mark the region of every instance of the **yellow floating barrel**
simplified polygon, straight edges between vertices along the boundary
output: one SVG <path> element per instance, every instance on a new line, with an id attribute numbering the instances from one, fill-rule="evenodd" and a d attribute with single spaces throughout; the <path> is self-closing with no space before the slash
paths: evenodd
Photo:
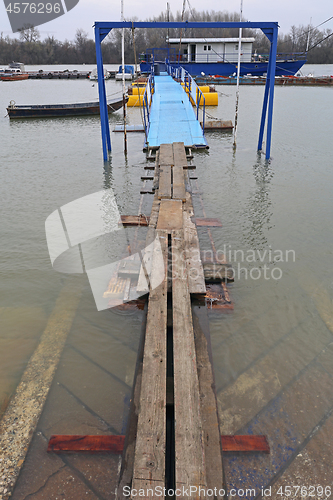
<path id="1" fill-rule="evenodd" d="M 205 106 L 217 106 L 218 104 L 218 93 L 216 92 L 209 92 L 207 93 L 203 93 L 203 94 L 205 101 Z M 203 98 L 201 93 L 200 98 L 200 100 L 199 105 L 202 106 L 203 104 Z M 195 105 L 194 101 L 191 96 L 191 101 L 192 105 Z"/>
<path id="2" fill-rule="evenodd" d="M 203 94 L 205 98 L 205 105 L 208 106 L 217 106 L 218 104 L 218 93 L 214 91 L 212 91 L 211 87 L 207 85 L 203 86 L 199 86 L 199 88 Z M 203 99 L 201 96 L 199 105 L 203 105 Z M 184 83 L 182 81 L 181 86 L 185 87 Z M 194 106 L 194 102 L 192 98 L 191 97 L 191 101 Z M 188 95 L 188 88 L 186 88 L 186 92 Z"/>
<path id="3" fill-rule="evenodd" d="M 143 95 L 145 91 L 145 86 L 141 87 L 132 87 L 131 90 L 131 94 L 134 95 Z"/>
<path id="4" fill-rule="evenodd" d="M 135 94 L 134 95 L 130 95 L 128 96 L 129 98 L 127 104 L 128 107 L 138 107 L 143 105 L 143 95 Z"/>
<path id="5" fill-rule="evenodd" d="M 202 93 L 207 93 L 211 92 L 211 89 L 209 85 L 202 85 L 204 86 L 199 86 L 199 90 L 200 89 Z"/>
<path id="6" fill-rule="evenodd" d="M 203 93 L 205 100 L 205 106 L 217 106 L 218 104 L 218 93 L 216 92 L 210 92 L 206 93 Z M 199 105 L 203 105 L 203 99 L 201 95 Z"/>

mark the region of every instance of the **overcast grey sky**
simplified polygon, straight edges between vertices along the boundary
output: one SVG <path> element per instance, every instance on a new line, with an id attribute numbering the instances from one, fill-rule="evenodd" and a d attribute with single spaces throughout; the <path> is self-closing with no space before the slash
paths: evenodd
<path id="1" fill-rule="evenodd" d="M 243 17 L 250 21 L 278 21 L 281 33 L 288 33 L 292 25 L 307 25 L 312 17 L 312 25 L 316 26 L 333 15 L 333 9 L 332 0 L 283 0 L 243 0 Z M 82 27 L 93 39 L 93 21 L 120 21 L 120 0 L 80 0 L 77 6 L 67 13 L 59 18 L 44 24 L 38 27 L 42 38 L 51 35 L 60 40 L 73 40 L 77 29 Z M 166 0 L 147 1 L 141 0 L 124 0 L 124 18 L 131 21 L 134 16 L 140 20 L 145 20 L 166 10 Z M 228 2 L 219 2 L 212 0 L 190 0 L 191 7 L 197 10 L 209 10 L 235 12 L 239 12 L 240 6 L 240 0 L 228 0 Z M 13 36 L 3 1 L 0 5 L 0 31 L 4 36 L 8 35 Z M 182 9 L 182 0 L 169 0 L 170 8 L 173 13 Z M 329 28 L 333 30 L 333 19 L 319 29 Z M 36 0 L 37 3 L 45 0 Z"/>

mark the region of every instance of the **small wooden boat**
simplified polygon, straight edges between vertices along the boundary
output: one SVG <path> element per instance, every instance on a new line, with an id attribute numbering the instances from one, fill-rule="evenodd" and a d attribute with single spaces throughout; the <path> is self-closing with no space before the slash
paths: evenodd
<path id="1" fill-rule="evenodd" d="M 7 113 L 11 119 L 18 118 L 32 118 L 55 117 L 65 117 L 99 115 L 100 113 L 99 101 L 85 103 L 65 104 L 37 105 L 16 105 L 15 101 L 11 101 L 7 109 Z M 123 106 L 123 97 L 110 100 L 107 104 L 109 113 L 116 111 Z M 126 96 L 126 103 L 128 99 Z"/>
<path id="2" fill-rule="evenodd" d="M 0 75 L 0 79 L 3 81 L 12 81 L 25 80 L 29 78 L 29 75 L 26 73 L 4 73 Z"/>

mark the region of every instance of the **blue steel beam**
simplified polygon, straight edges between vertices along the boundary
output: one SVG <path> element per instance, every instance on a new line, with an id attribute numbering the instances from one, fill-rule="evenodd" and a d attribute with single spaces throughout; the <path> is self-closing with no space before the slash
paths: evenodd
<path id="1" fill-rule="evenodd" d="M 273 110 L 274 88 L 275 80 L 276 60 L 277 42 L 278 30 L 276 29 L 271 33 L 265 33 L 271 42 L 269 58 L 265 88 L 262 112 L 258 144 L 258 150 L 261 151 L 262 149 L 263 138 L 265 126 L 265 122 L 267 113 L 267 106 L 268 108 L 267 132 L 266 155 L 266 159 L 270 159 L 271 140 L 272 126 Z"/>
<path id="2" fill-rule="evenodd" d="M 256 28 L 268 31 L 278 28 L 278 22 L 201 22 L 190 22 L 186 21 L 182 22 L 148 22 L 150 21 L 138 22 L 127 21 L 121 22 L 95 22 L 94 27 L 105 30 L 110 30 L 114 28 Z"/>
<path id="3" fill-rule="evenodd" d="M 209 28 L 246 28 L 261 29 L 271 43 L 268 69 L 263 104 L 258 144 L 258 150 L 262 149 L 263 136 L 268 105 L 267 137 L 266 158 L 269 159 L 270 155 L 273 108 L 274 86 L 275 79 L 278 26 L 278 22 L 170 22 L 132 22 L 128 21 L 120 22 L 95 22 L 95 36 L 99 91 L 103 153 L 105 162 L 108 156 L 107 151 L 111 151 L 111 144 L 108 117 L 101 48 L 101 42 L 113 28 Z"/>

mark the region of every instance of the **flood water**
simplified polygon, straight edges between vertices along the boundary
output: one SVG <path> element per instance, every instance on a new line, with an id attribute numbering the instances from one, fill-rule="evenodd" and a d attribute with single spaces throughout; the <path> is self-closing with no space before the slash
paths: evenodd
<path id="1" fill-rule="evenodd" d="M 213 312 L 209 315 L 219 410 L 224 435 L 239 432 L 269 433 L 268 414 L 279 399 L 281 415 L 290 412 L 284 422 L 294 445 L 293 452 L 332 408 L 333 342 L 333 240 L 332 225 L 333 203 L 332 190 L 333 180 L 332 141 L 333 87 L 275 87 L 271 162 L 256 152 L 264 86 L 243 86 L 240 91 L 237 149 L 233 150 L 233 136 L 229 133 L 211 132 L 206 135 L 210 150 L 193 154 L 199 185 L 194 200 L 196 214 L 201 215 L 201 197 L 208 217 L 219 217 L 224 227 L 212 230 L 216 248 L 226 254 L 236 273 L 235 281 L 229 289 L 235 309 L 227 314 Z M 143 133 L 128 133 L 128 158 L 123 157 L 123 135 L 112 132 L 112 159 L 108 165 L 103 164 L 99 118 L 79 118 L 9 121 L 5 108 L 12 99 L 18 104 L 37 104 L 83 102 L 97 98 L 97 85 L 87 80 L 29 80 L 0 83 L 0 149 L 1 248 L 0 315 L 0 408 L 5 408 L 44 329 L 64 284 L 71 276 L 53 271 L 45 238 L 45 220 L 53 211 L 69 202 L 104 189 L 112 188 L 121 214 L 136 214 L 139 206 L 141 180 L 147 160 L 142 150 L 144 139 Z M 77 277 L 83 296 L 76 314 L 77 332 L 86 351 L 112 349 L 120 354 L 113 357 L 112 373 L 131 384 L 141 325 L 141 312 L 126 315 L 108 311 L 97 313 L 86 274 Z M 217 86 L 220 106 L 206 109 L 215 118 L 234 121 L 235 86 Z M 91 324 L 110 335 L 99 347 L 91 337 Z M 333 65 L 322 67 L 306 66 L 302 74 L 333 74 Z M 141 124 L 139 108 L 128 108 L 128 123 Z M 121 83 L 110 80 L 106 83 L 108 96 L 121 92 Z M 199 228 L 201 248 L 211 249 L 206 229 Z M 296 411 L 290 405 L 294 398 L 286 395 L 288 390 L 293 394 L 302 394 Z M 110 116 L 110 127 L 123 119 L 121 110 Z M 95 387 L 92 377 L 90 390 L 105 398 L 102 387 Z M 236 465 L 230 460 L 225 466 L 231 475 Z M 130 347 L 128 358 L 120 348 L 124 343 Z M 324 441 L 332 443 L 332 437 L 327 432 Z M 141 211 L 150 210 L 148 200 Z M 121 422 L 113 423 L 121 432 Z"/>

